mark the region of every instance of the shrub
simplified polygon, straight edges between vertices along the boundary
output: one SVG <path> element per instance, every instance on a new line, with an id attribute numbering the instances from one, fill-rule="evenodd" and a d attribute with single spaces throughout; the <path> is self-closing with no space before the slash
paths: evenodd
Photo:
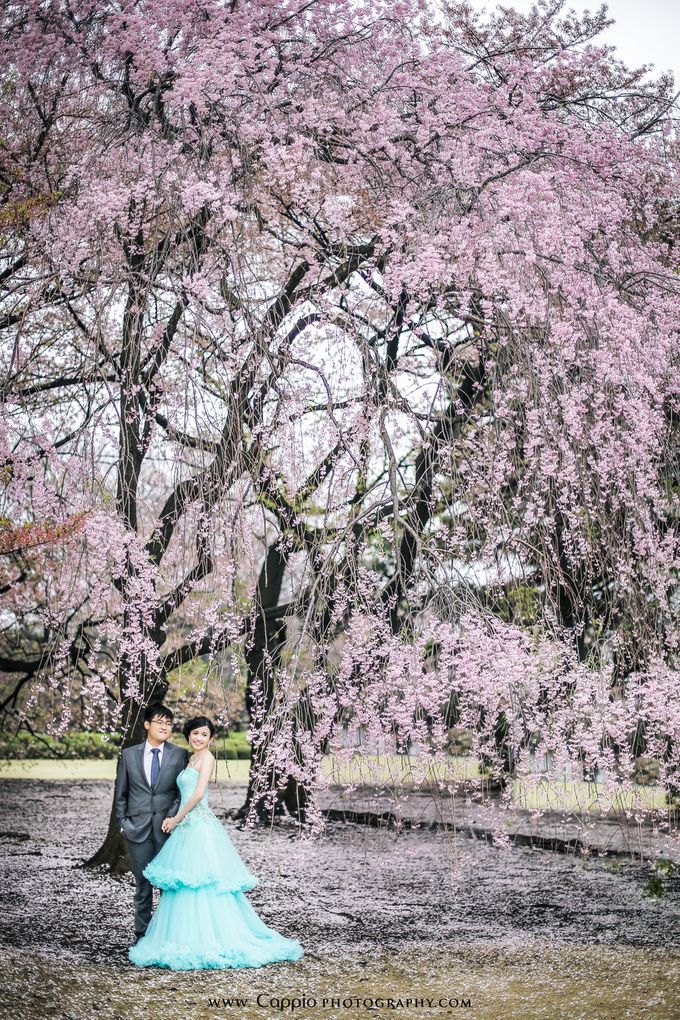
<path id="1" fill-rule="evenodd" d="M 0 734 L 0 759 L 112 759 L 117 757 L 120 739 L 117 734 L 103 734 L 96 732 L 79 732 L 68 734 L 63 737 L 56 737 L 45 734 L 31 734 L 23 731 L 16 734 Z"/>
<path id="2" fill-rule="evenodd" d="M 119 734 L 104 734 L 96 732 L 74 732 L 61 737 L 56 737 L 45 734 L 32 734 L 22 731 L 16 734 L 0 734 L 0 759 L 20 760 L 27 759 L 115 759 L 118 755 L 120 739 Z M 233 760 L 250 758 L 250 747 L 244 733 L 231 733 L 226 737 L 217 736 L 215 751 L 218 757 Z M 183 747 L 184 740 L 174 735 L 170 739 Z"/>

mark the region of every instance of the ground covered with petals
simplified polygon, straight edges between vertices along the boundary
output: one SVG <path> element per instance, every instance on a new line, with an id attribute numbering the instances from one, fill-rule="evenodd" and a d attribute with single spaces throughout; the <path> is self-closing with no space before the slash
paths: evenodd
<path id="1" fill-rule="evenodd" d="M 0 783 L 2 983 L 6 1002 L 25 1019 L 106 1017 L 117 1018 L 302 1017 L 443 1017 L 455 1013 L 481 1018 L 548 1017 L 596 1020 L 647 1017 L 670 1019 L 680 1014 L 680 881 L 671 873 L 660 878 L 649 865 L 622 859 L 589 859 L 518 848 L 498 848 L 442 832 L 400 832 L 333 823 L 316 842 L 301 841 L 291 829 L 239 830 L 229 818 L 224 821 L 238 850 L 261 884 L 247 896 L 264 921 L 304 944 L 305 958 L 252 971 L 174 973 L 136 970 L 126 958 L 132 935 L 132 882 L 82 870 L 78 863 L 96 848 L 107 826 L 110 784 L 93 781 L 74 784 L 4 780 Z M 221 785 L 213 799 L 217 812 L 235 807 L 245 790 Z M 286 998 L 308 1000 L 291 1010 L 275 1003 Z"/>

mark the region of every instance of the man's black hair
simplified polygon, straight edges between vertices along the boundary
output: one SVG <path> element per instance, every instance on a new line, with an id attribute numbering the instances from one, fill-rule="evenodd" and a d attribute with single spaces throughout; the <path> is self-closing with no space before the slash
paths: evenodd
<path id="1" fill-rule="evenodd" d="M 172 723 L 173 717 L 173 713 L 169 708 L 161 703 L 154 703 L 147 706 L 144 711 L 144 722 L 151 722 L 155 717 L 168 718 Z"/>

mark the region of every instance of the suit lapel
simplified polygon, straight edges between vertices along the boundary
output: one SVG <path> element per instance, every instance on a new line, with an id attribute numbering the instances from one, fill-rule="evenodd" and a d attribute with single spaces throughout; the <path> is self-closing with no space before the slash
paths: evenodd
<path id="1" fill-rule="evenodd" d="M 139 745 L 139 751 L 137 756 L 138 762 L 138 767 L 140 771 L 142 780 L 147 788 L 150 790 L 152 789 L 147 779 L 144 767 L 144 754 L 146 743 L 146 741 Z"/>

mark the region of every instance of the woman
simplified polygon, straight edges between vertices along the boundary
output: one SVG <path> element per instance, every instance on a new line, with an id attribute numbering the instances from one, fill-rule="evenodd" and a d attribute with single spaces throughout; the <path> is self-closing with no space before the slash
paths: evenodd
<path id="1" fill-rule="evenodd" d="M 144 937 L 129 949 L 129 959 L 138 966 L 158 966 L 178 970 L 212 968 L 257 967 L 273 962 L 298 960 L 304 953 L 299 942 L 282 936 L 259 918 L 244 894 L 259 883 L 241 860 L 224 828 L 208 806 L 208 785 L 216 761 L 209 748 L 216 729 L 210 719 L 200 716 L 187 721 L 183 731 L 193 753 L 177 780 L 181 796 L 180 806 L 176 816 L 163 820 L 162 829 L 172 834 L 143 872 L 151 883 L 163 890 L 159 904 Z"/>

